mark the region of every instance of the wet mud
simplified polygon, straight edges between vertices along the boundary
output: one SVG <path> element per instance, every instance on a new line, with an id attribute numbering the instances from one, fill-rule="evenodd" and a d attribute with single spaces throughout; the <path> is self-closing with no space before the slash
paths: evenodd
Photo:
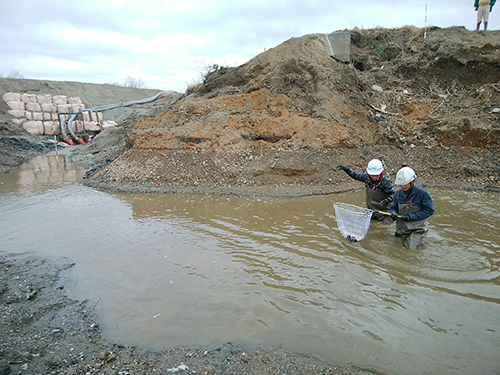
<path id="1" fill-rule="evenodd" d="M 230 342 L 206 347 L 187 347 L 167 348 L 163 351 L 154 351 L 128 346 L 119 342 L 108 342 L 104 340 L 93 312 L 93 307 L 86 301 L 76 301 L 67 297 L 60 278 L 61 272 L 72 267 L 73 263 L 68 259 L 39 257 L 28 254 L 5 254 L 0 254 L 0 310 L 0 374 L 118 374 L 122 375 L 179 373 L 204 374 L 325 374 L 367 375 L 371 373 L 345 365 L 336 365 L 314 358 L 286 352 L 278 348 L 261 349 L 244 347 Z"/>

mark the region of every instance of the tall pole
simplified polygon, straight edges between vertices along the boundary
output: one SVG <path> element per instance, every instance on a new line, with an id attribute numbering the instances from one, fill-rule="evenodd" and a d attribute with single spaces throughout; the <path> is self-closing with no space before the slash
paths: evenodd
<path id="1" fill-rule="evenodd" d="M 426 0 L 425 7 L 425 19 L 424 36 L 424 42 L 425 42 L 427 38 L 426 39 L 427 35 L 427 2 Z"/>

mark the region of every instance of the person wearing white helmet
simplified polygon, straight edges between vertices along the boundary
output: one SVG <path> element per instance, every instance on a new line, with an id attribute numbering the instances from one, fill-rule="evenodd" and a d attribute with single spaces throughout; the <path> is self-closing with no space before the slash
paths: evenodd
<path id="1" fill-rule="evenodd" d="M 357 172 L 342 165 L 336 165 L 337 169 L 345 171 L 351 178 L 365 183 L 366 193 L 366 204 L 369 209 L 376 211 L 383 211 L 389 213 L 389 208 L 393 200 L 393 196 L 395 192 L 394 186 L 390 178 L 384 176 L 383 173 L 384 169 L 383 164 L 379 159 L 372 159 L 368 164 L 365 172 Z M 375 213 L 371 217 L 388 224 L 392 223 L 391 217 L 383 214 Z"/>
<path id="2" fill-rule="evenodd" d="M 428 218 L 434 214 L 434 210 L 433 201 L 429 193 L 424 189 L 415 185 L 415 181 L 417 176 L 413 169 L 407 167 L 403 167 L 397 172 L 395 184 L 402 187 L 396 191 L 390 210 L 392 219 L 396 221 L 396 237 L 403 237 L 405 248 L 415 250 L 420 246 L 428 232 Z"/>

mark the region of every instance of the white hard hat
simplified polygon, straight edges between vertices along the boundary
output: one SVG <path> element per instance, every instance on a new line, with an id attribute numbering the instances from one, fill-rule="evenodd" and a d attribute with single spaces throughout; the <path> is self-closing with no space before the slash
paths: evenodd
<path id="1" fill-rule="evenodd" d="M 372 159 L 368 164 L 366 171 L 369 175 L 379 175 L 383 172 L 384 168 L 382 162 L 378 159 Z"/>
<path id="2" fill-rule="evenodd" d="M 408 167 L 402 167 L 397 173 L 396 178 L 394 184 L 397 185 L 405 185 L 413 181 L 417 178 L 417 176 L 413 170 L 414 169 L 412 169 Z"/>

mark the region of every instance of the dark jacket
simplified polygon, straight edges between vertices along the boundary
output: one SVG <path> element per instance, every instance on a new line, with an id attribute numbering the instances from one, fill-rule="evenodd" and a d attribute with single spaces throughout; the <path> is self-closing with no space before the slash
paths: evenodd
<path id="1" fill-rule="evenodd" d="M 406 194 L 402 188 L 396 192 L 393 198 L 393 203 L 390 209 L 390 213 L 403 214 L 399 210 L 400 205 L 405 205 L 411 208 L 418 209 L 418 211 L 410 214 L 411 221 L 418 221 L 426 219 L 434 214 L 435 212 L 432 199 L 429 193 L 424 189 L 414 185 Z"/>
<path id="2" fill-rule="evenodd" d="M 385 193 L 391 202 L 393 201 L 393 196 L 395 192 L 394 186 L 392 182 L 388 177 L 384 177 L 380 182 L 376 184 L 371 181 L 367 172 L 357 172 L 347 167 L 346 173 L 352 178 L 359 181 L 364 182 L 367 189 L 376 190 Z"/>

